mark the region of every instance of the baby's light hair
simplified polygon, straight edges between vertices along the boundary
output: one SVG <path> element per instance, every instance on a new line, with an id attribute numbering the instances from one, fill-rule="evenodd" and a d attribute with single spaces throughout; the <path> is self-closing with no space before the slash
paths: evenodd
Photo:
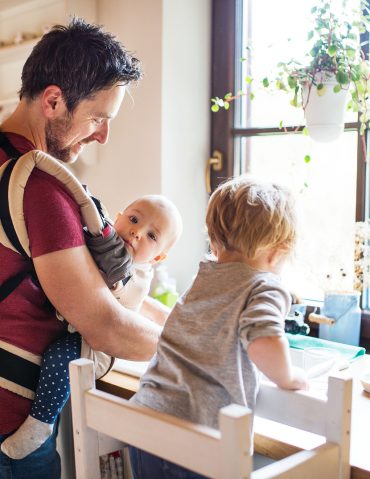
<path id="1" fill-rule="evenodd" d="M 243 175 L 221 184 L 214 192 L 209 201 L 206 218 L 206 224 L 211 244 L 224 250 L 240 252 L 249 259 L 254 259 L 258 252 L 269 248 L 288 252 L 292 251 L 296 241 L 296 217 L 293 198 L 288 190 L 278 184 L 263 182 L 249 175 Z"/>
<path id="2" fill-rule="evenodd" d="M 150 194 L 139 197 L 135 200 L 130 206 L 139 201 L 146 201 L 156 205 L 158 207 L 165 211 L 171 219 L 171 226 L 172 226 L 166 245 L 166 252 L 168 252 L 177 241 L 181 235 L 183 228 L 183 224 L 181 215 L 178 209 L 175 204 L 164 195 L 156 194 Z"/>

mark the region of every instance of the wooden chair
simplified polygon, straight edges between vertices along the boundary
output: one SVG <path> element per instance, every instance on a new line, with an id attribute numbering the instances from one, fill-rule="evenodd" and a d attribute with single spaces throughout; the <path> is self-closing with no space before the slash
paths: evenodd
<path id="1" fill-rule="evenodd" d="M 126 400 L 95 389 L 93 363 L 85 358 L 71 362 L 70 369 L 73 428 L 77 479 L 100 479 L 99 455 L 109 451 L 99 449 L 99 433 L 140 448 L 210 478 L 229 479 L 302 479 L 306 478 L 349 479 L 349 437 L 351 410 L 351 379 L 329 378 L 328 399 L 318 399 L 305 392 L 293 392 L 281 390 L 270 384 L 262 384 L 255 413 L 263 417 L 325 436 L 328 442 L 312 450 L 300 452 L 252 472 L 252 457 L 250 453 L 250 442 L 251 412 L 246 408 L 236 405 L 231 405 L 221 409 L 219 417 L 220 431 L 194 424 L 131 403 Z M 111 444 L 112 450 L 116 450 L 119 443 Z"/>

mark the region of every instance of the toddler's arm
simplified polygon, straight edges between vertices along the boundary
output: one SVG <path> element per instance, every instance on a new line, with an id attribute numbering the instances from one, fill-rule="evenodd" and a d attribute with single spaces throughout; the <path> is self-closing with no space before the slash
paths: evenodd
<path id="1" fill-rule="evenodd" d="M 269 336 L 265 337 L 259 337 L 252 341 L 248 347 L 248 356 L 254 363 L 261 372 L 278 386 L 284 389 L 308 389 L 307 377 L 302 369 L 294 367 L 291 363 L 288 341 L 284 336 Z"/>

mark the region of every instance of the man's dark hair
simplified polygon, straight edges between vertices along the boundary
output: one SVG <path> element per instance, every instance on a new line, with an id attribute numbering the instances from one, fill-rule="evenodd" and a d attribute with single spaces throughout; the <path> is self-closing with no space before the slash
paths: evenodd
<path id="1" fill-rule="evenodd" d="M 69 112 L 73 112 L 81 100 L 91 97 L 97 92 L 108 88 L 118 83 L 125 84 L 138 80 L 141 76 L 141 72 L 139 60 L 129 53 L 125 49 L 110 33 L 104 32 L 100 26 L 89 24 L 80 18 L 74 17 L 68 26 L 55 25 L 36 45 L 26 62 L 22 72 L 22 86 L 19 93 L 21 97 L 33 99 L 49 85 L 56 85 L 60 87 Z"/>

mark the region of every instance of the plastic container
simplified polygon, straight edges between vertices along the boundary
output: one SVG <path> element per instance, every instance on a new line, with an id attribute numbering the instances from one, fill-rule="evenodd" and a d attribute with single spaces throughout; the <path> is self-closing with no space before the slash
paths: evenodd
<path id="1" fill-rule="evenodd" d="M 359 306 L 359 292 L 353 292 L 347 293 L 343 292 L 327 292 L 325 295 L 324 305 L 322 309 L 321 314 L 335 320 L 334 325 L 319 324 L 319 338 L 357 346 L 359 345 L 361 320 L 361 310 Z"/>
<path id="2" fill-rule="evenodd" d="M 170 278 L 168 274 L 167 270 L 164 265 L 158 265 L 155 269 L 154 276 L 152 282 L 151 296 L 170 308 L 171 308 L 175 305 L 179 295 L 176 289 L 176 282 L 174 278 Z"/>

